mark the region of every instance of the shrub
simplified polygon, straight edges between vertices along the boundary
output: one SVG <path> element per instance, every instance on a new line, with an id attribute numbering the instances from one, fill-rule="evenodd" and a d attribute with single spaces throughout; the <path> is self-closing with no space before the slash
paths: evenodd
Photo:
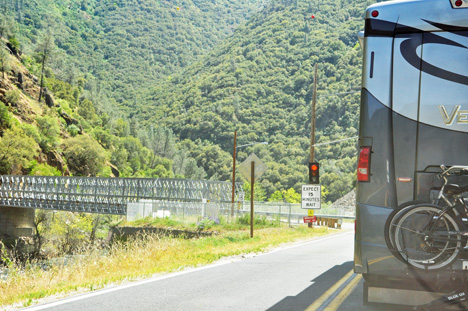
<path id="1" fill-rule="evenodd" d="M 6 92 L 5 97 L 7 102 L 11 105 L 13 106 L 17 106 L 19 102 L 20 98 L 20 92 L 16 89 L 11 89 L 7 91 Z"/>
<path id="2" fill-rule="evenodd" d="M 67 130 L 70 134 L 73 138 L 74 137 L 78 134 L 80 130 L 77 125 L 73 124 L 70 124 L 67 128 Z"/>
<path id="3" fill-rule="evenodd" d="M 39 117 L 35 120 L 37 121 L 40 132 L 41 139 L 39 145 L 46 151 L 50 151 L 57 147 L 59 143 L 60 127 L 56 119 L 47 115 L 43 117 Z"/>
<path id="4" fill-rule="evenodd" d="M 22 123 L 20 126 L 27 136 L 31 137 L 32 138 L 39 144 L 41 140 L 41 138 L 36 126 L 26 123 Z"/>
<path id="5" fill-rule="evenodd" d="M 89 176 L 96 176 L 104 167 L 107 157 L 106 151 L 104 149 L 97 141 L 86 135 L 80 135 L 67 139 L 64 143 L 64 154 L 70 169 L 74 175 Z"/>
<path id="6" fill-rule="evenodd" d="M 20 172 L 20 168 L 26 167 L 29 162 L 37 155 L 38 149 L 37 143 L 30 137 L 25 134 L 24 131 L 16 127 L 14 127 L 5 131 L 3 137 L 0 138 L 0 174 L 11 174 L 16 172 Z"/>
<path id="7" fill-rule="evenodd" d="M 1 102 L 0 103 L 0 129 L 4 129 L 12 127 L 11 126 L 11 115 L 9 112 L 7 107 Z"/>
<path id="8" fill-rule="evenodd" d="M 62 176 L 62 173 L 56 168 L 47 164 L 48 163 L 37 163 L 37 161 L 32 161 L 30 166 L 29 169 L 29 175 L 42 176 Z"/>

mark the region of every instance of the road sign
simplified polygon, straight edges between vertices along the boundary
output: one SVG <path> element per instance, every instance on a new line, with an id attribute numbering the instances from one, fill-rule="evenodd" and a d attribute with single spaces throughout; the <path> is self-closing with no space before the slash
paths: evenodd
<path id="1" fill-rule="evenodd" d="M 313 209 L 309 209 L 308 212 L 308 216 L 310 217 L 314 216 L 314 210 Z"/>
<path id="2" fill-rule="evenodd" d="M 252 183 L 251 172 L 251 162 L 255 162 L 255 170 L 254 181 L 255 181 L 260 178 L 267 169 L 267 167 L 256 155 L 252 153 L 239 167 L 239 170 L 242 175 L 251 183 Z"/>
<path id="3" fill-rule="evenodd" d="M 321 207 L 321 185 L 302 185 L 301 206 L 302 209 L 320 209 Z"/>
<path id="4" fill-rule="evenodd" d="M 239 202 L 243 202 L 245 198 L 245 192 L 239 192 L 238 195 L 238 200 Z"/>
<path id="5" fill-rule="evenodd" d="M 303 217 L 304 223 L 312 223 L 317 221 L 317 217 L 315 216 L 305 216 Z"/>

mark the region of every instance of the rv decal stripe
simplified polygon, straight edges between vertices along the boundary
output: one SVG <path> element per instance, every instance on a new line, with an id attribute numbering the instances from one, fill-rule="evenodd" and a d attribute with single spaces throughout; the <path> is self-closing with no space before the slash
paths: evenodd
<path id="1" fill-rule="evenodd" d="M 365 37 L 381 37 L 383 36 L 392 37 L 396 34 L 404 34 L 419 33 L 423 32 L 425 33 L 429 33 L 429 31 L 425 31 L 420 29 L 405 25 L 393 22 L 376 19 L 365 19 Z M 464 26 L 460 26 L 443 24 L 423 19 L 421 19 L 425 22 L 444 31 L 451 32 L 457 32 L 457 34 L 468 38 L 468 32 L 462 33 L 464 31 L 468 31 L 468 27 Z"/>
<path id="2" fill-rule="evenodd" d="M 372 36 L 384 36 L 393 37 L 395 30 L 396 25 L 395 23 L 382 20 L 374 19 L 366 19 L 365 22 L 365 31 L 364 33 L 365 37 Z"/>
<path id="3" fill-rule="evenodd" d="M 444 31 L 450 32 L 459 31 L 468 31 L 468 27 L 457 26 L 444 24 L 439 23 L 430 21 L 429 20 L 421 19 L 424 21 Z M 468 37 L 468 33 L 456 33 L 459 35 L 463 36 Z"/>
<path id="4" fill-rule="evenodd" d="M 392 37 L 396 34 L 402 34 L 421 33 L 422 30 L 412 27 L 387 21 L 375 19 L 366 19 L 365 24 L 365 37 Z"/>
<path id="5" fill-rule="evenodd" d="M 417 69 L 421 68 L 421 71 L 433 76 L 446 80 L 461 84 L 468 85 L 468 76 L 461 75 L 438 67 L 428 63 L 421 59 L 421 57 L 417 55 L 417 48 L 422 44 L 413 44 L 412 39 L 407 39 L 401 43 L 400 48 L 401 53 L 405 60 L 411 65 Z M 424 33 L 424 44 L 429 43 L 446 45 L 459 47 L 467 49 L 468 48 L 454 41 L 435 35 L 431 33 Z"/>

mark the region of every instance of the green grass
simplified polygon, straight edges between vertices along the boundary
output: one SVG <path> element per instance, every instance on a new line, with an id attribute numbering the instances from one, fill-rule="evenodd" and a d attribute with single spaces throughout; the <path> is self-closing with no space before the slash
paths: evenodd
<path id="1" fill-rule="evenodd" d="M 311 229 L 304 226 L 256 229 L 251 239 L 249 230 L 237 230 L 233 231 L 221 226 L 220 235 L 190 240 L 152 235 L 141 235 L 130 239 L 125 243 L 119 242 L 112 245 L 105 256 L 98 249 L 88 250 L 80 256 L 76 256 L 73 262 L 66 265 L 56 265 L 46 271 L 29 264 L 25 270 L 16 269 L 13 264 L 9 278 L 0 282 L 0 307 L 18 303 L 24 306 L 29 306 L 39 299 L 52 295 L 95 290 L 109 285 L 165 273 L 177 271 L 185 268 L 201 266 L 212 263 L 224 257 L 249 253 L 261 253 L 284 243 L 321 236 L 339 231 L 323 227 L 318 227 Z M 181 225 L 165 220 L 166 225 L 176 226 Z M 144 222 L 136 222 L 142 226 Z M 249 227 L 244 225 L 244 229 Z"/>
<path id="2" fill-rule="evenodd" d="M 240 216 L 228 220 L 224 217 L 217 218 L 218 223 L 207 217 L 203 218 L 196 216 L 191 216 L 183 218 L 171 216 L 172 217 L 156 218 L 148 217 L 134 221 L 122 223 L 120 226 L 142 227 L 153 227 L 179 229 L 225 232 L 243 230 L 249 230 L 250 226 L 250 214 L 247 213 Z M 259 229 L 279 227 L 280 223 L 278 218 L 274 219 L 269 219 L 264 216 L 256 216 L 254 219 L 255 228 Z"/>

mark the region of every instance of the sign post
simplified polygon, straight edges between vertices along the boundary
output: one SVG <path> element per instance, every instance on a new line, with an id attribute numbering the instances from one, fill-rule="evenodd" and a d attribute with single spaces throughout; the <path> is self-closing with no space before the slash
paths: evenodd
<path id="1" fill-rule="evenodd" d="M 251 161 L 251 181 L 252 179 L 251 186 L 251 208 L 250 227 L 250 236 L 251 238 L 253 237 L 253 233 L 254 215 L 254 195 L 255 169 L 255 161 Z"/>
<path id="2" fill-rule="evenodd" d="M 244 177 L 251 183 L 251 207 L 250 234 L 252 238 L 253 236 L 254 212 L 254 184 L 257 179 L 266 171 L 267 167 L 255 154 L 252 154 L 239 166 L 239 170 Z"/>

